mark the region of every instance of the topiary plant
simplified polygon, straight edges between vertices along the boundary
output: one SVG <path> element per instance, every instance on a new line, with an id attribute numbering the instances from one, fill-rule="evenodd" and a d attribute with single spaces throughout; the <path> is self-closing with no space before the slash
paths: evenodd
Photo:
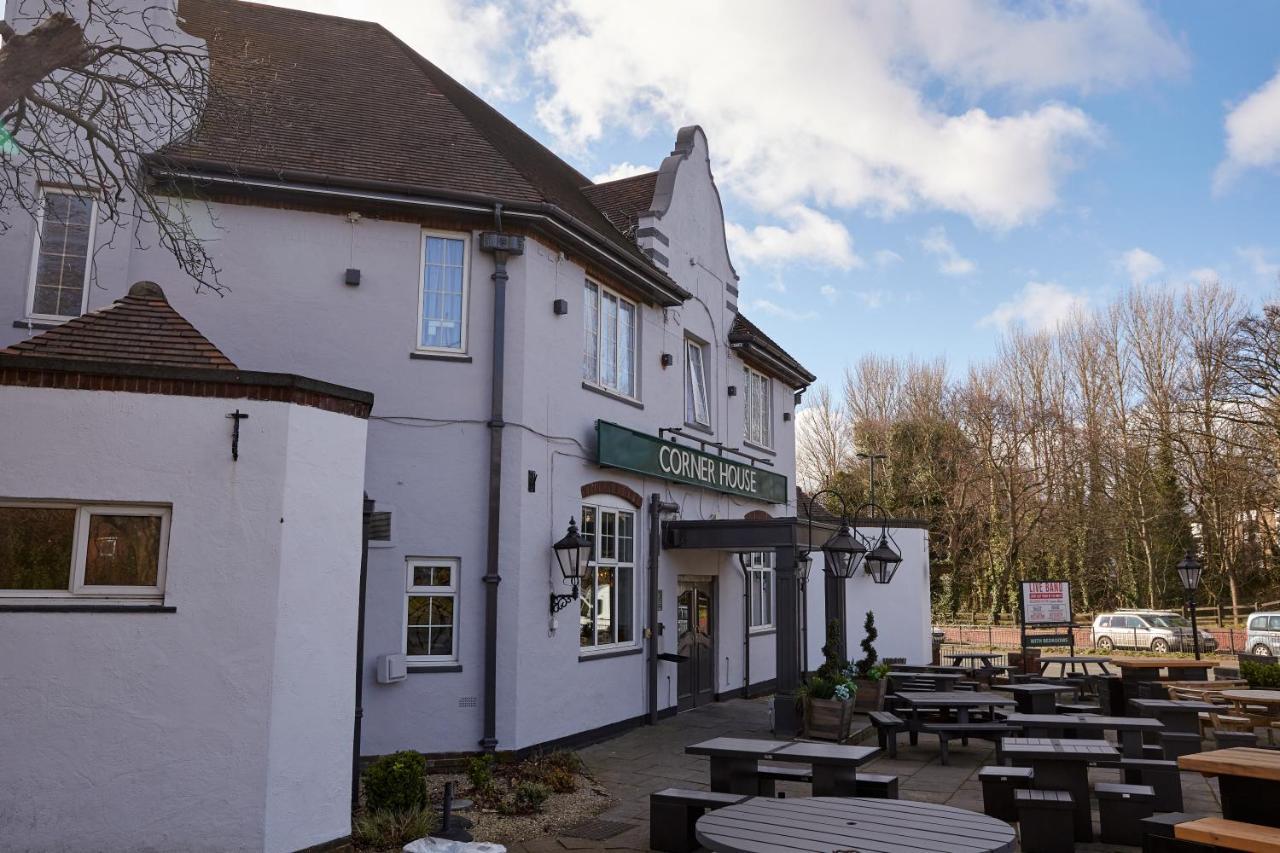
<path id="1" fill-rule="evenodd" d="M 365 804 L 370 811 L 384 811 L 405 812 L 423 807 L 428 802 L 425 776 L 426 758 L 415 751 L 402 751 L 376 759 L 362 774 Z"/>
<path id="2" fill-rule="evenodd" d="M 873 643 L 878 637 L 873 611 L 867 611 L 864 623 L 865 636 L 860 645 L 864 653 L 864 657 L 857 662 L 856 668 L 860 678 L 872 678 L 872 671 L 878 660 L 878 655 Z"/>

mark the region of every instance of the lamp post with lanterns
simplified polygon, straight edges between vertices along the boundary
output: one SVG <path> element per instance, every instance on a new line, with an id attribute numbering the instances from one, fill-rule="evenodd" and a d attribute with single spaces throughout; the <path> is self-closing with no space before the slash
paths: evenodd
<path id="1" fill-rule="evenodd" d="M 1197 623 L 1196 600 L 1196 594 L 1204 567 L 1197 557 L 1194 548 L 1187 551 L 1183 559 L 1175 566 L 1183 587 L 1187 595 L 1187 605 L 1190 612 L 1194 655 L 1196 660 L 1201 659 L 1200 646 L 1200 640 Z"/>

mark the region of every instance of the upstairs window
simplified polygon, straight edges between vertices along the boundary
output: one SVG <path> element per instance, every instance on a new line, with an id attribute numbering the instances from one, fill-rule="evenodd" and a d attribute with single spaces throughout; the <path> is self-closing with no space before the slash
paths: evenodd
<path id="1" fill-rule="evenodd" d="M 0 506 L 0 597 L 95 598 L 160 598 L 163 592 L 170 510 L 158 507 L 2 502 Z"/>
<path id="2" fill-rule="evenodd" d="M 80 316 L 85 310 L 94 230 L 96 203 L 92 196 L 76 194 L 68 190 L 42 188 L 26 315 L 35 319 L 61 320 Z"/>
<path id="3" fill-rule="evenodd" d="M 772 410 L 771 379 L 748 367 L 745 371 L 745 418 L 746 422 L 745 435 L 746 441 L 767 449 L 772 449 Z"/>
<path id="4" fill-rule="evenodd" d="M 709 427 L 710 421 L 707 392 L 706 367 L 706 346 L 692 340 L 686 340 L 685 345 L 686 366 L 685 385 L 685 419 L 686 423 Z"/>
<path id="5" fill-rule="evenodd" d="M 422 280 L 420 297 L 418 333 L 418 350 L 463 353 L 466 347 L 466 323 L 468 294 L 467 275 L 468 240 L 465 236 L 424 233 L 422 252 Z"/>
<path id="6" fill-rule="evenodd" d="M 637 307 L 634 303 L 589 280 L 584 284 L 584 351 L 583 378 L 590 383 L 632 398 L 636 396 Z"/>

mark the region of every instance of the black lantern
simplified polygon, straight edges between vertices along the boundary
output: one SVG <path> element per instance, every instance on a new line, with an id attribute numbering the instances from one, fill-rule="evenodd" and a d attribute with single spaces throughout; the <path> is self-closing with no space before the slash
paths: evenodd
<path id="1" fill-rule="evenodd" d="M 847 579 L 853 576 L 867 550 L 865 546 L 852 534 L 846 519 L 842 516 L 841 527 L 822 546 L 827 568 L 834 577 L 841 579 Z"/>
<path id="2" fill-rule="evenodd" d="M 796 568 L 797 578 L 801 588 L 806 587 L 811 571 L 813 560 L 811 552 L 807 551 L 802 551 L 797 554 L 796 561 Z"/>
<path id="3" fill-rule="evenodd" d="M 868 573 L 872 576 L 873 581 L 878 584 L 886 584 L 890 582 L 902 560 L 901 556 L 889 543 L 887 535 L 883 533 L 876 547 L 866 554 L 865 561 Z"/>
<path id="4" fill-rule="evenodd" d="M 570 594 L 551 594 L 551 611 L 557 612 L 578 598 L 578 583 L 584 570 L 589 568 L 592 559 L 594 546 L 594 536 L 580 534 L 576 525 L 576 521 L 572 516 L 566 534 L 552 546 L 565 584 L 573 586 Z"/>
<path id="5" fill-rule="evenodd" d="M 1198 588 L 1203 570 L 1203 566 L 1197 558 L 1193 549 L 1187 551 L 1186 556 L 1175 566 L 1185 591 L 1193 594 Z"/>

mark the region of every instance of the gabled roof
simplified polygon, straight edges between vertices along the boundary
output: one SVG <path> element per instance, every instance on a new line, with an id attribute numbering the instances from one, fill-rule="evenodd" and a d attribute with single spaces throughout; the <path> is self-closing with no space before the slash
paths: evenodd
<path id="1" fill-rule="evenodd" d="M 790 383 L 795 388 L 805 387 L 816 381 L 816 377 L 761 330 L 740 313 L 736 315 L 728 336 L 730 345 L 745 359 L 756 363 L 762 370 Z"/>
<path id="2" fill-rule="evenodd" d="M 627 233 L 634 227 L 639 216 L 651 209 L 659 173 L 655 171 L 613 181 L 584 187 L 583 192 L 618 230 Z"/>
<path id="3" fill-rule="evenodd" d="M 180 0 L 183 28 L 208 42 L 212 82 L 210 100 L 199 129 L 188 139 L 166 150 L 154 161 L 164 167 L 337 187 L 398 188 L 406 194 L 487 202 L 550 215 L 618 254 L 666 295 L 660 302 L 673 305 L 689 296 L 598 209 L 584 191 L 592 182 L 379 24 L 231 0 Z"/>
<path id="4" fill-rule="evenodd" d="M 152 282 L 138 282 L 131 287 L 127 295 L 107 308 L 80 316 L 41 334 L 0 351 L 5 354 L 100 363 L 124 363 L 183 368 L 198 368 L 237 371 L 237 366 L 169 304 L 161 288 Z"/>

